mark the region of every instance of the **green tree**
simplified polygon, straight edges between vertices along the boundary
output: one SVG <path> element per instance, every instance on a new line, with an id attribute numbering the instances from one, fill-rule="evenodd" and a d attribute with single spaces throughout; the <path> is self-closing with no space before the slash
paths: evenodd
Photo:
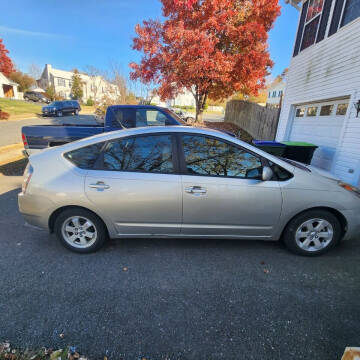
<path id="1" fill-rule="evenodd" d="M 83 96 L 83 81 L 82 81 L 78 70 L 76 69 L 74 69 L 74 73 L 72 77 L 72 81 L 71 96 L 72 98 L 77 100 L 81 100 Z"/>
<path id="2" fill-rule="evenodd" d="M 56 93 L 55 88 L 52 84 L 52 86 L 48 86 L 45 91 L 45 93 L 49 98 L 50 100 L 54 101 L 56 98 Z"/>
<path id="3" fill-rule="evenodd" d="M 29 90 L 30 87 L 36 83 L 35 79 L 28 75 L 23 73 L 20 71 L 14 71 L 16 72 L 12 72 L 9 76 L 9 80 L 10 79 L 18 84 L 19 91 L 24 92 L 28 90 Z"/>

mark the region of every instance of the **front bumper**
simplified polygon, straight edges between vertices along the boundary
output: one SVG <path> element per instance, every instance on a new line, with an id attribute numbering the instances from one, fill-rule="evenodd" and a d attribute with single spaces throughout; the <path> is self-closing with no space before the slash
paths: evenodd
<path id="1" fill-rule="evenodd" d="M 50 110 L 46 109 L 45 111 L 43 108 L 42 113 L 42 115 L 45 116 L 51 116 L 56 114 L 56 110 L 54 109 Z"/>
<path id="2" fill-rule="evenodd" d="M 360 239 L 360 211 L 352 210 L 344 210 L 346 211 L 342 211 L 342 212 L 345 217 L 347 221 L 347 228 L 343 240 L 351 240 Z"/>

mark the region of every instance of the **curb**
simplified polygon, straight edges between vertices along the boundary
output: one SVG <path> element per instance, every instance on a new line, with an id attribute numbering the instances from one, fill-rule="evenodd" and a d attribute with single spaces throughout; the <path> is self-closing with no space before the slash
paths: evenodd
<path id="1" fill-rule="evenodd" d="M 20 160 L 24 158 L 23 153 L 22 155 L 23 145 L 21 142 L 17 144 L 8 145 L 0 147 L 0 166 L 6 165 L 6 164 Z"/>

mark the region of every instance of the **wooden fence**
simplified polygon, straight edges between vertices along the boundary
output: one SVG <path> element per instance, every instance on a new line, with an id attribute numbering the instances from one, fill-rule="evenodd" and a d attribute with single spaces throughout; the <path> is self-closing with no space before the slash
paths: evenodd
<path id="1" fill-rule="evenodd" d="M 276 135 L 277 127 L 279 118 L 280 108 L 264 107 L 257 104 L 241 100 L 230 100 L 226 106 L 225 117 L 224 121 L 235 124 L 249 133 L 253 138 L 261 140 L 274 140 Z"/>

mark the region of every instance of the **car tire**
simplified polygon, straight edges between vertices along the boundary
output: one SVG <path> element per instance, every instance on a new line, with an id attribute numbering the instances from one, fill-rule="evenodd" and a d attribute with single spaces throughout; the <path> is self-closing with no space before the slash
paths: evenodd
<path id="1" fill-rule="evenodd" d="M 26 95 L 24 98 L 25 101 L 29 101 L 29 99 Z"/>
<path id="2" fill-rule="evenodd" d="M 79 110 L 75 110 L 74 113 L 74 115 L 78 116 L 79 114 Z"/>
<path id="3" fill-rule="evenodd" d="M 343 233 L 341 225 L 337 217 L 329 211 L 318 209 L 307 211 L 298 215 L 290 221 L 285 230 L 283 236 L 283 240 L 288 250 L 294 253 L 305 256 L 318 256 L 327 252 L 340 242 Z"/>
<path id="4" fill-rule="evenodd" d="M 107 231 L 105 225 L 99 217 L 93 213 L 85 209 L 77 208 L 72 208 L 63 211 L 56 218 L 54 226 L 54 231 L 61 244 L 70 250 L 79 253 L 90 253 L 99 250 L 104 244 L 107 238 Z"/>
<path id="5" fill-rule="evenodd" d="M 56 114 L 57 117 L 62 117 L 63 116 L 63 112 L 61 111 L 57 111 Z"/>

